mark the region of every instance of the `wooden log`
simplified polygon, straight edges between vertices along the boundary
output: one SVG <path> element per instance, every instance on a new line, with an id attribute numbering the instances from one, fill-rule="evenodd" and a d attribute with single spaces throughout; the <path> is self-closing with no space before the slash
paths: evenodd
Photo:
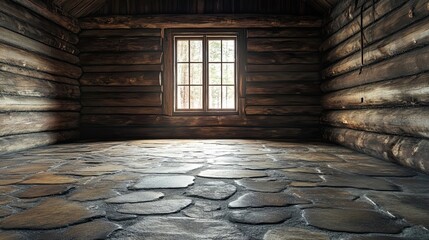
<path id="1" fill-rule="evenodd" d="M 11 0 L 34 12 L 48 19 L 70 31 L 74 33 L 79 33 L 80 29 L 78 21 L 74 18 L 70 16 L 66 16 L 62 13 L 58 12 L 56 7 L 49 5 L 42 1 L 38 0 Z"/>
<path id="2" fill-rule="evenodd" d="M 161 106 L 162 102 L 162 94 L 158 93 L 84 93 L 81 98 L 81 102 L 82 106 L 97 106 L 101 107 L 114 106 L 134 107 L 141 106 L 143 107 Z"/>
<path id="3" fill-rule="evenodd" d="M 84 53 L 80 55 L 81 65 L 122 65 L 143 64 L 161 64 L 162 60 L 162 52 L 129 52 L 125 53 Z"/>
<path id="4" fill-rule="evenodd" d="M 348 128 L 359 130 L 388 134 L 425 138 L 429 138 L 429 107 L 418 107 L 416 108 L 381 109 L 344 110 L 340 111 L 332 111 L 324 113 L 321 118 L 321 123 L 335 127 Z"/>
<path id="5" fill-rule="evenodd" d="M 372 7 L 367 9 L 363 14 L 364 18 L 363 19 L 363 24 L 364 28 L 365 28 L 379 19 L 382 18 L 391 12 L 404 3 L 404 1 L 400 0 L 383 0 L 376 3 L 375 7 L 375 11 L 373 11 Z M 360 16 L 346 25 L 336 33 L 332 35 L 323 42 L 320 47 L 321 51 L 326 51 L 331 48 L 338 45 L 342 42 L 355 34 L 359 33 L 361 31 L 360 22 Z M 409 1 L 410 5 L 408 5 L 407 13 L 411 7 L 411 3 L 415 3 L 415 1 Z M 418 1 L 426 1 L 424 0 L 415 0 Z"/>
<path id="6" fill-rule="evenodd" d="M 264 52 L 275 51 L 296 52 L 317 52 L 319 48 L 320 44 L 320 40 L 317 38 L 249 38 L 247 41 L 247 50 L 250 52 Z"/>
<path id="7" fill-rule="evenodd" d="M 82 72 L 80 67 L 67 63 L 33 53 L 10 46 L 0 43 L 0 62 L 5 64 L 9 64 L 32 69 L 53 74 L 78 79 Z"/>
<path id="8" fill-rule="evenodd" d="M 421 75 L 370 84 L 362 86 L 330 93 L 327 94 L 322 97 L 322 106 L 326 109 L 344 109 L 363 108 L 379 106 L 385 107 L 408 106 L 429 105 L 429 74 L 426 73 Z"/>
<path id="9" fill-rule="evenodd" d="M 285 83 L 281 82 L 277 82 L 255 83 L 251 82 L 246 84 L 246 94 L 286 94 L 309 95 L 320 95 L 321 93 L 319 86 L 319 83 L 315 83 L 309 82 L 310 83 L 291 82 Z"/>
<path id="10" fill-rule="evenodd" d="M 165 138 L 209 138 L 232 139 L 238 138 L 273 139 L 320 139 L 320 130 L 317 128 L 275 128 L 239 127 L 187 127 L 165 128 L 120 127 L 112 127 L 102 128 L 83 128 L 82 132 L 83 138 L 110 139 L 118 139 Z"/>
<path id="11" fill-rule="evenodd" d="M 0 2 L 0 11 L 14 17 L 19 20 L 27 23 L 42 30 L 47 34 L 57 37 L 68 42 L 72 44 L 77 44 L 79 40 L 77 35 L 65 29 L 60 27 L 54 23 L 40 16 L 35 14 L 31 11 L 26 8 L 11 2 L 11 0 L 4 0 Z"/>
<path id="12" fill-rule="evenodd" d="M 86 114 L 116 114 L 120 115 L 124 114 L 129 115 L 158 115 L 162 114 L 162 107 L 83 107 L 81 111 L 82 117 Z"/>
<path id="13" fill-rule="evenodd" d="M 295 81 L 306 81 L 315 82 L 319 81 L 320 77 L 319 73 L 317 72 L 253 72 L 247 74 L 246 79 L 247 82 L 263 82 L 276 81 L 280 82 Z"/>
<path id="14" fill-rule="evenodd" d="M 5 95 L 13 95 L 28 96 L 41 97 L 64 98 L 79 99 L 80 93 L 79 86 L 62 84 L 57 83 L 24 76 L 1 71 L 0 72 L 0 94 Z"/>
<path id="15" fill-rule="evenodd" d="M 21 111 L 80 111 L 80 105 L 78 101 L 47 98 L 32 97 L 12 96 L 0 95 L 0 112 Z"/>
<path id="16" fill-rule="evenodd" d="M 320 62 L 319 55 L 318 53 L 312 53 L 290 52 L 279 52 L 251 52 L 247 53 L 247 64 L 304 64 L 316 64 Z"/>
<path id="17" fill-rule="evenodd" d="M 319 37 L 321 36 L 321 32 L 320 28 L 274 28 L 272 29 L 248 29 L 247 32 L 247 37 L 250 38 L 266 38 L 264 37 L 272 38 L 277 37 L 298 38 L 312 38 Z"/>
<path id="18" fill-rule="evenodd" d="M 0 125 L 5 127 L 0 128 L 0 136 L 13 135 L 27 133 L 47 131 L 64 130 L 77 129 L 79 126 L 79 112 L 10 112 L 8 113 L 0 113 Z"/>
<path id="19" fill-rule="evenodd" d="M 15 135 L 0 138 L 0 153 L 3 154 L 10 153 L 36 147 L 67 141 L 79 139 L 79 131 L 58 131 L 56 132 L 45 132 Z"/>
<path id="20" fill-rule="evenodd" d="M 429 141 L 425 139 L 406 137 L 401 136 L 380 134 L 341 128 L 326 128 L 323 132 L 324 138 L 328 140 L 353 149 L 370 155 L 382 159 L 393 162 L 427 173 L 429 173 Z"/>
<path id="21" fill-rule="evenodd" d="M 141 72 L 150 71 L 161 72 L 163 69 L 163 65 L 157 64 L 153 64 L 155 65 L 104 65 L 84 66 L 82 68 L 84 73 L 88 73 L 97 72 L 101 73 L 101 72 L 105 73 L 112 72 Z"/>
<path id="22" fill-rule="evenodd" d="M 195 14 L 191 15 L 156 15 L 134 16 L 93 17 L 80 19 L 80 25 L 82 29 L 118 29 L 141 28 L 159 28 L 163 29 L 172 28 L 252 28 L 295 27 L 305 28 L 303 27 L 316 28 L 321 26 L 321 20 L 314 17 L 303 17 L 279 15 L 246 15 L 218 14 L 214 15 L 206 14 L 202 15 Z"/>
<path id="23" fill-rule="evenodd" d="M 277 116 L 275 115 L 288 116 L 293 116 L 298 114 L 303 115 L 319 116 L 322 111 L 322 107 L 320 106 L 247 106 L 245 109 L 245 113 L 248 115 L 270 115 Z"/>
<path id="24" fill-rule="evenodd" d="M 161 37 L 161 29 L 95 29 L 93 30 L 85 30 L 81 31 L 79 35 L 81 38 L 90 37 L 101 37 L 99 38 L 106 37 Z"/>
<path id="25" fill-rule="evenodd" d="M 34 52 L 59 60 L 67 62 L 72 64 L 76 64 L 79 62 L 79 58 L 76 56 L 66 52 L 49 46 L 22 35 L 6 29 L 0 26 L 0 42 L 3 42 L 5 44 L 17 47 L 26 50 Z"/>
<path id="26" fill-rule="evenodd" d="M 79 55 L 79 51 L 74 45 L 52 35 L 48 34 L 42 29 L 38 28 L 37 26 L 33 26 L 25 22 L 16 19 L 0 11 L 0 26 L 1 26 L 10 30 L 16 32 L 45 44 L 75 55 Z"/>
<path id="27" fill-rule="evenodd" d="M 247 65 L 246 68 L 247 72 L 319 72 L 320 70 L 320 65 L 318 64 L 293 64 L 273 65 L 264 65 L 260 64 L 256 65 L 252 64 L 251 65 Z"/>
<path id="28" fill-rule="evenodd" d="M 363 57 L 364 65 L 367 65 L 396 55 L 428 44 L 429 42 L 429 19 L 426 21 L 418 22 L 416 24 L 409 26 L 405 29 L 394 34 L 376 43 L 369 46 L 365 49 Z M 361 65 L 361 53 L 358 52 L 332 65 L 324 70 L 323 75 L 330 77 L 359 68 Z M 373 40 L 377 40 L 382 37 L 380 32 L 379 36 L 373 36 L 376 34 L 374 30 L 369 28 L 368 31 L 371 32 L 371 36 L 366 40 L 368 44 L 373 42 Z M 387 30 L 381 34 L 383 35 L 387 32 Z M 378 26 L 383 24 L 377 24 Z"/>
<path id="29" fill-rule="evenodd" d="M 113 92 L 120 93 L 134 93 L 138 92 L 145 93 L 161 93 L 162 91 L 162 86 L 158 85 L 159 86 L 133 86 L 129 87 L 119 86 L 106 86 L 108 87 L 100 86 L 81 86 L 81 89 L 80 87 L 82 93 L 93 92 L 106 92 L 115 93 Z"/>
<path id="30" fill-rule="evenodd" d="M 110 37 L 108 38 L 81 38 L 79 45 L 78 45 L 81 52 L 114 52 L 137 51 L 162 51 L 161 38 L 157 37 L 127 37 L 129 38 L 121 37 Z"/>
<path id="31" fill-rule="evenodd" d="M 333 21 L 338 17 L 345 12 L 351 12 L 350 7 L 356 5 L 356 4 L 355 0 L 344 0 L 342 1 L 338 1 L 330 11 L 330 13 L 326 15 L 326 20 L 328 23 Z M 358 0 L 357 6 L 360 7 L 363 3 L 361 2 L 366 2 L 366 0 Z"/>
<path id="32" fill-rule="evenodd" d="M 429 65 L 425 63 L 429 62 L 429 46 L 408 52 L 378 63 L 363 67 L 361 73 L 357 70 L 337 77 L 333 79 L 323 82 L 321 86 L 322 91 L 327 92 L 349 88 L 370 83 L 402 77 L 416 75 L 429 70 Z"/>
<path id="33" fill-rule="evenodd" d="M 67 84 L 79 86 L 79 82 L 78 80 L 60 76 L 57 76 L 50 74 L 29 69 L 5 64 L 0 64 L 0 70 L 3 71 L 21 75 L 50 81 Z"/>
<path id="34" fill-rule="evenodd" d="M 101 86 L 129 86 L 133 85 L 148 86 L 152 86 L 161 85 L 161 72 L 124 72 L 122 73 L 85 73 L 80 80 L 81 85 L 86 86 L 84 85 L 92 86 L 96 85 Z"/>
<path id="35" fill-rule="evenodd" d="M 318 96 L 313 96 L 293 95 L 248 95 L 246 99 L 246 104 L 248 105 L 259 106 L 263 105 L 264 106 L 285 106 L 283 105 L 292 106 L 301 106 L 316 105 L 320 104 L 320 97 Z"/>

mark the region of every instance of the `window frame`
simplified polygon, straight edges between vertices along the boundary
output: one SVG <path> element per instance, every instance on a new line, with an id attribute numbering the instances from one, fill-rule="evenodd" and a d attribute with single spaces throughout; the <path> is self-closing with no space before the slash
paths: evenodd
<path id="1" fill-rule="evenodd" d="M 164 114 L 172 116 L 173 115 L 191 115 L 195 116 L 214 115 L 244 115 L 244 94 L 244 78 L 242 75 L 244 68 L 243 54 L 245 51 L 245 41 L 243 38 L 243 30 L 239 29 L 217 30 L 219 29 L 186 29 L 166 29 L 164 36 L 164 65 L 163 84 L 164 88 L 163 95 L 163 103 Z M 203 76 L 203 104 L 203 109 L 176 109 L 176 81 L 175 77 L 176 73 L 176 38 L 190 39 L 195 38 L 204 38 L 203 43 L 204 48 L 203 53 L 203 74 L 208 74 L 206 67 L 209 64 L 208 59 L 208 48 L 204 45 L 208 44 L 208 39 L 235 39 L 235 86 L 235 105 L 234 109 L 209 109 L 208 102 L 208 76 Z"/>

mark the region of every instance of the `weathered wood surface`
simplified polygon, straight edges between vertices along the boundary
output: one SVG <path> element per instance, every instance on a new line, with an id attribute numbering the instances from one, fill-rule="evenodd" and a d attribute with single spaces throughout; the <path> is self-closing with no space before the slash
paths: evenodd
<path id="1" fill-rule="evenodd" d="M 0 71 L 0 94 L 9 95 L 31 96 L 40 97 L 67 98 L 75 99 L 79 99 L 80 95 L 80 91 L 78 86 L 72 85 L 62 84 L 30 77 L 23 76 L 21 75 Z"/>
<path id="2" fill-rule="evenodd" d="M 46 80 L 59 83 L 64 83 L 70 85 L 74 85 L 78 86 L 80 82 L 76 79 L 69 78 L 61 76 L 58 76 L 47 73 L 21 67 L 4 64 L 0 64 L 0 70 L 2 71 L 20 75 L 30 77 Z"/>
<path id="3" fill-rule="evenodd" d="M 138 86 L 146 86 L 161 85 L 161 72 L 125 72 L 123 73 L 85 73 L 80 80 L 81 85 L 86 86 L 90 85 L 109 86 L 129 86 L 133 85 Z"/>
<path id="4" fill-rule="evenodd" d="M 34 97 L 14 96 L 8 96 L 4 95 L 0 97 L 0 112 L 19 111 L 80 111 L 80 105 L 78 101 L 70 100 L 66 100 L 47 98 Z"/>
<path id="5" fill-rule="evenodd" d="M 42 29 L 40 29 L 36 26 L 33 26 L 26 22 L 23 22 L 12 17 L 0 11 L 0 26 L 8 29 L 40 42 L 64 51 L 75 55 L 79 54 L 77 47 L 70 43 L 49 34 Z"/>
<path id="6" fill-rule="evenodd" d="M 416 137 L 425 138 L 429 138 L 429 107 L 416 107 L 414 108 L 384 109 L 368 109 L 354 110 L 332 111 L 322 114 L 321 122 L 330 126 L 360 130 L 381 133 Z"/>
<path id="7" fill-rule="evenodd" d="M 102 38 L 103 37 L 161 37 L 161 29 L 96 29 L 92 30 L 85 30 L 81 31 L 79 35 L 81 38 L 90 37 Z"/>
<path id="8" fill-rule="evenodd" d="M 247 63 L 250 64 L 312 64 L 312 63 L 316 64 L 320 62 L 318 53 L 312 53 L 290 52 L 279 52 L 276 51 L 272 52 L 247 52 Z"/>
<path id="9" fill-rule="evenodd" d="M 327 109 L 336 109 L 361 108 L 373 106 L 384 107 L 406 106 L 429 105 L 429 74 L 425 73 L 425 74 L 375 83 L 334 92 L 327 94 L 322 97 L 322 106 Z"/>
<path id="10" fill-rule="evenodd" d="M 246 79 L 247 82 L 273 82 L 273 81 L 277 82 L 294 81 L 307 81 L 313 82 L 318 81 L 319 78 L 320 80 L 320 76 L 318 72 L 286 72 L 288 73 L 282 72 L 253 72 L 247 74 Z"/>
<path id="11" fill-rule="evenodd" d="M 319 105 L 320 103 L 320 97 L 318 96 L 291 95 L 290 95 L 248 95 L 246 99 L 246 104 L 249 105 L 259 106 L 263 105 L 268 106 L 282 106 L 286 105 L 291 106 L 300 106 L 315 105 Z"/>
<path id="12" fill-rule="evenodd" d="M 0 62 L 6 64 L 10 64 L 18 66 L 32 69 L 53 74 L 73 78 L 78 79 L 83 71 L 78 66 L 67 63 L 33 53 L 14 47 L 0 43 Z"/>
<path id="13" fill-rule="evenodd" d="M 86 65 L 113 65 L 142 64 L 161 64 L 162 58 L 162 52 L 131 52 L 123 53 L 125 52 L 113 53 L 106 53 L 81 53 L 80 58 L 81 64 Z"/>
<path id="14" fill-rule="evenodd" d="M 82 93 L 96 92 L 123 93 L 134 93 L 138 92 L 145 93 L 159 93 L 163 91 L 162 86 L 158 85 L 150 85 L 148 86 L 118 86 L 113 86 L 115 87 L 109 86 L 81 86 L 80 89 Z"/>
<path id="15" fill-rule="evenodd" d="M 81 102 L 82 106 L 133 106 L 133 107 L 138 106 L 162 106 L 162 97 L 160 93 L 87 93 L 81 96 Z"/>
<path id="16" fill-rule="evenodd" d="M 84 73 L 91 73 L 96 72 L 101 73 L 122 72 L 137 72 L 152 71 L 159 72 L 163 70 L 163 65 L 157 64 L 149 64 L 147 65 L 92 65 L 94 66 L 89 65 L 83 66 L 82 69 Z"/>
<path id="17" fill-rule="evenodd" d="M 320 39 L 316 38 L 249 38 L 247 41 L 247 50 L 251 52 L 264 52 L 269 51 L 302 52 L 317 52 L 319 48 L 320 44 Z"/>
<path id="18" fill-rule="evenodd" d="M 246 84 L 246 94 L 294 94 L 301 95 L 299 94 L 308 95 L 320 95 L 321 93 L 319 87 L 319 83 L 315 82 L 316 83 L 289 82 L 286 84 L 283 82 L 264 82 L 256 83 L 250 82 Z"/>
<path id="19" fill-rule="evenodd" d="M 317 72 L 317 74 L 320 70 L 320 65 L 318 64 L 290 64 L 272 65 L 262 64 L 250 64 L 246 66 L 247 73 L 248 72 Z"/>
<path id="20" fill-rule="evenodd" d="M 322 111 L 322 107 L 320 106 L 247 106 L 245 109 L 246 114 L 249 115 L 274 115 L 272 116 L 284 115 L 293 116 L 298 114 L 302 115 L 306 115 L 319 116 Z"/>
<path id="21" fill-rule="evenodd" d="M 323 132 L 324 138 L 339 144 L 376 157 L 382 159 L 393 162 L 428 173 L 429 173 L 429 141 L 425 139 L 399 136 L 395 135 L 389 135 L 339 128 L 326 128 Z"/>
<path id="22" fill-rule="evenodd" d="M 321 89 L 325 92 L 327 92 L 344 89 L 375 82 L 401 77 L 416 75 L 429 70 L 429 65 L 426 63 L 429 62 L 429 45 L 397 56 L 378 63 L 363 67 L 361 74 L 358 70 L 342 75 L 331 80 L 326 81 L 321 84 Z"/>
<path id="23" fill-rule="evenodd" d="M 102 17 L 84 18 L 80 20 L 80 25 L 82 29 L 108 29 L 117 28 L 121 29 L 136 28 L 258 28 L 289 27 L 308 27 L 313 28 L 321 26 L 321 20 L 313 17 L 303 17 L 279 15 L 220 15 L 222 14 L 211 15 L 207 14 L 203 15 L 168 15 L 132 16 L 124 16 Z"/>
<path id="24" fill-rule="evenodd" d="M 31 10 L 36 13 L 52 21 L 70 31 L 74 33 L 78 33 L 80 30 L 79 24 L 77 20 L 71 17 L 65 16 L 64 14 L 58 13 L 54 11 L 55 7 L 56 6 L 49 5 L 44 2 L 40 0 L 11 0 L 17 3 L 22 5 L 24 7 Z"/>
<path id="25" fill-rule="evenodd" d="M 125 107 L 121 106 L 119 107 L 83 107 L 81 111 L 82 116 L 83 115 L 99 114 L 106 115 L 110 114 L 123 115 L 158 115 L 162 114 L 162 107 Z"/>
<path id="26" fill-rule="evenodd" d="M 248 29 L 247 32 L 247 37 L 250 38 L 258 38 L 262 37 L 273 38 L 277 37 L 281 38 L 285 36 L 289 38 L 313 38 L 315 37 L 320 39 L 321 33 L 321 29 L 319 28 L 280 28 L 266 29 L 257 28 L 253 29 Z"/>
<path id="27" fill-rule="evenodd" d="M 44 132 L 24 134 L 8 136 L 4 137 L 0 137 L 0 152 L 3 154 L 27 149 L 60 142 L 74 140 L 78 140 L 80 135 L 79 131 L 55 131 L 53 132 Z"/>
<path id="28" fill-rule="evenodd" d="M 78 47 L 81 52 L 114 52 L 137 51 L 161 51 L 161 39 L 158 37 L 115 37 L 108 37 L 106 38 L 81 38 Z"/>
<path id="29" fill-rule="evenodd" d="M 70 129 L 77 129 L 79 126 L 79 112 L 10 112 L 8 113 L 0 113 L 0 124 L 5 127 L 0 128 L 0 136 L 12 135 L 35 132 L 50 131 Z"/>

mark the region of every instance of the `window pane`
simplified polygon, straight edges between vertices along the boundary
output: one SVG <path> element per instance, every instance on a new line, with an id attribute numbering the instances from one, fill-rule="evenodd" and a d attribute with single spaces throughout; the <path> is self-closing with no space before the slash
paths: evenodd
<path id="1" fill-rule="evenodd" d="M 220 84 L 221 84 L 221 64 L 219 63 L 210 63 L 209 66 L 209 85 Z"/>
<path id="2" fill-rule="evenodd" d="M 202 44 L 202 40 L 191 40 L 190 43 L 190 57 L 191 57 L 190 61 L 193 62 L 202 62 L 203 55 Z"/>
<path id="3" fill-rule="evenodd" d="M 177 108 L 180 109 L 189 109 L 189 87 L 187 86 L 178 86 L 177 95 Z"/>
<path id="4" fill-rule="evenodd" d="M 185 84 L 189 84 L 189 67 L 188 69 L 189 64 L 187 63 L 178 63 L 177 66 L 177 83 L 178 85 Z"/>
<path id="5" fill-rule="evenodd" d="M 225 84 L 234 84 L 235 82 L 235 78 L 234 63 L 226 63 L 222 64 L 222 83 Z"/>
<path id="6" fill-rule="evenodd" d="M 190 88 L 191 92 L 190 99 L 190 108 L 193 109 L 202 109 L 202 98 L 203 100 L 202 93 L 202 86 L 191 86 Z"/>
<path id="7" fill-rule="evenodd" d="M 219 86 L 210 86 L 209 89 L 209 108 L 212 109 L 221 109 L 221 87 Z"/>
<path id="8" fill-rule="evenodd" d="M 177 62 L 188 62 L 189 60 L 189 41 L 187 40 L 178 40 L 177 43 Z"/>
<path id="9" fill-rule="evenodd" d="M 222 58 L 223 62 L 235 62 L 235 41 L 233 40 L 222 40 Z"/>
<path id="10" fill-rule="evenodd" d="M 209 62 L 221 62 L 221 40 L 209 40 Z"/>
<path id="11" fill-rule="evenodd" d="M 202 63 L 191 63 L 190 66 L 190 72 L 191 76 L 190 83 L 193 84 L 202 84 L 202 78 L 203 74 Z"/>
<path id="12" fill-rule="evenodd" d="M 222 89 L 222 108 L 225 109 L 231 109 L 235 108 L 235 91 L 234 86 L 223 86 Z"/>

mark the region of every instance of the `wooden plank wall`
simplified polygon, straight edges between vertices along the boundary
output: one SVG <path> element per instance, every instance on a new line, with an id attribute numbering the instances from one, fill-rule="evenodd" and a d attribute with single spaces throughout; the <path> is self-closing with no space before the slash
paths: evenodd
<path id="1" fill-rule="evenodd" d="M 83 30 L 80 35 L 81 41 L 79 45 L 80 57 L 84 72 L 80 81 L 82 92 L 82 112 L 81 123 L 83 136 L 89 138 L 275 138 L 320 139 L 319 122 L 321 108 L 320 103 L 319 76 L 320 62 L 318 50 L 320 43 L 320 28 L 281 28 L 247 29 L 247 52 L 243 55 L 247 70 L 244 74 L 246 87 L 242 93 L 243 107 L 241 115 L 216 116 L 170 116 L 164 112 L 163 94 L 171 94 L 163 89 L 165 82 L 173 80 L 163 78 L 165 71 L 173 71 L 164 68 L 162 29 L 136 28 L 136 25 L 148 23 L 134 17 L 130 25 L 123 18 L 119 24 L 106 18 L 84 19 L 80 22 Z M 151 26 L 157 25 L 152 22 Z"/>
<path id="2" fill-rule="evenodd" d="M 324 52 L 324 64 L 322 89 L 325 93 L 321 102 L 325 110 L 321 122 L 325 125 L 324 137 L 329 140 L 374 156 L 399 163 L 429 173 L 429 52 L 429 0 L 402 1 L 398 0 L 378 0 L 373 6 L 371 1 L 359 1 L 357 7 L 354 0 L 340 2 L 330 16 L 331 21 L 326 24 L 327 38 L 320 47 Z M 363 41 L 363 59 L 361 49 L 361 41 Z M 365 29 L 360 29 L 361 22 Z"/>
<path id="3" fill-rule="evenodd" d="M 77 45 L 79 27 L 77 21 L 50 11 L 40 1 L 2 0 L 0 4 L 0 154 L 67 140 L 79 138 L 79 128 L 80 94 L 78 78 L 81 74 L 81 69 L 78 65 L 79 61 Z"/>

